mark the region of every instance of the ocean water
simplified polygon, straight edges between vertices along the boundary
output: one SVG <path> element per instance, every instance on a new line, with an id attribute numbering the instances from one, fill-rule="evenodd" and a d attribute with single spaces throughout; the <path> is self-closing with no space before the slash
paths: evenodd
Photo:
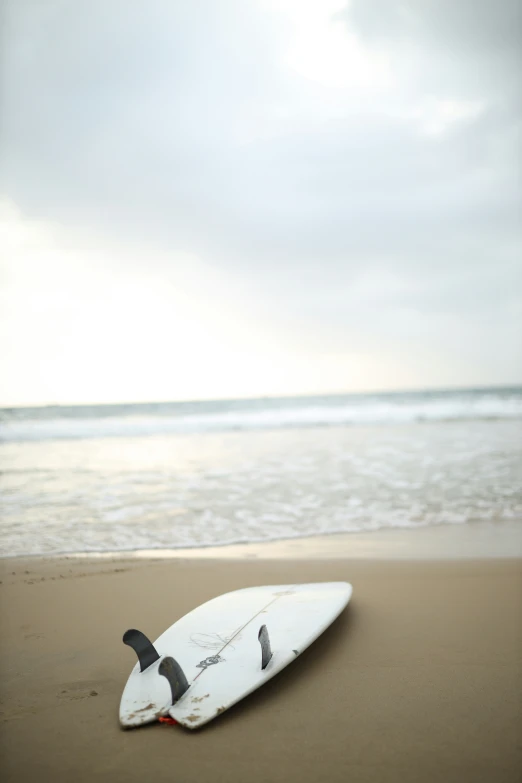
<path id="1" fill-rule="evenodd" d="M 522 388 L 355 395 L 229 401 L 0 409 L 0 551 L 5 555 L 192 547 L 269 540 L 396 527 L 411 528 L 442 524 L 471 524 L 481 521 L 522 520 Z"/>

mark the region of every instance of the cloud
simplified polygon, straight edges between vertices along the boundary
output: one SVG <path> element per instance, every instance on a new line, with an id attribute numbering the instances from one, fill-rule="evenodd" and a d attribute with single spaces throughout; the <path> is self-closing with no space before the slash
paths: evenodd
<path id="1" fill-rule="evenodd" d="M 312 342 L 318 355 L 351 350 L 394 351 L 415 363 L 416 352 L 408 344 L 419 334 L 434 357 L 448 355 L 444 381 L 507 380 L 520 375 L 514 346 L 520 302 L 521 204 L 519 164 L 521 122 L 518 3 L 356 0 L 349 2 L 239 2 L 95 1 L 83 7 L 58 0 L 41 3 L 13 0 L 6 5 L 2 78 L 2 190 L 26 217 L 72 228 L 82 237 L 97 236 L 97 248 L 123 243 L 125 252 L 112 254 L 110 264 L 126 273 L 172 279 L 181 266 L 204 264 L 211 280 L 229 281 L 236 308 L 282 336 L 287 351 Z M 456 356 L 476 345 L 472 368 L 461 376 Z M 496 342 L 509 342 L 499 361 Z M 217 283 L 207 296 L 223 296 Z"/>

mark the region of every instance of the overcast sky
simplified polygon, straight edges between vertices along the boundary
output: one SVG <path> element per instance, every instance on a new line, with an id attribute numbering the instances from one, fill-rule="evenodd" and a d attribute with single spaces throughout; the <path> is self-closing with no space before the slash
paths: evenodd
<path id="1" fill-rule="evenodd" d="M 217 0 L 4 0 L 1 67 L 0 302 L 1 404 L 159 400 L 514 383 L 522 381 L 521 20 L 518 0 Z"/>

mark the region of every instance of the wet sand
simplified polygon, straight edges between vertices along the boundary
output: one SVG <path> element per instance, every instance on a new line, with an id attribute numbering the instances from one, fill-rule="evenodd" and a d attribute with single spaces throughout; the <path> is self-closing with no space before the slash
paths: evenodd
<path id="1" fill-rule="evenodd" d="M 234 783 L 342 781 L 420 783 L 435 781 L 520 781 L 522 774 L 522 561 L 518 559 L 397 561 L 353 559 L 151 559 L 127 557 L 97 559 L 72 557 L 44 560 L 36 558 L 3 560 L 0 577 L 1 771 L 3 781 L 154 781 Z M 131 731 L 122 731 L 117 720 L 120 695 L 134 661 L 132 651 L 120 642 L 127 627 L 139 627 L 153 639 L 180 616 L 215 595 L 244 586 L 344 579 L 354 584 L 353 601 L 333 626 L 289 667 L 255 693 L 197 732 L 159 724 Z"/>

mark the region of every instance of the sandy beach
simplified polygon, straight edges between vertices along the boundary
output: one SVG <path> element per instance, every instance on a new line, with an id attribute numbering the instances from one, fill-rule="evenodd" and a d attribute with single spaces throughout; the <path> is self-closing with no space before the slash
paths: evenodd
<path id="1" fill-rule="evenodd" d="M 170 559 L 69 557 L 50 559 L 6 559 L 1 562 L 2 776 L 4 781 L 144 781 L 260 781 L 401 781 L 519 781 L 522 771 L 522 565 L 520 559 L 415 560 L 319 559 Z M 199 732 L 158 724 L 132 731 L 122 731 L 117 720 L 120 695 L 134 661 L 131 651 L 120 642 L 127 627 L 139 627 L 153 638 L 189 610 L 215 595 L 245 586 L 345 579 L 354 585 L 353 601 L 335 624 L 293 664 L 256 692 Z"/>

